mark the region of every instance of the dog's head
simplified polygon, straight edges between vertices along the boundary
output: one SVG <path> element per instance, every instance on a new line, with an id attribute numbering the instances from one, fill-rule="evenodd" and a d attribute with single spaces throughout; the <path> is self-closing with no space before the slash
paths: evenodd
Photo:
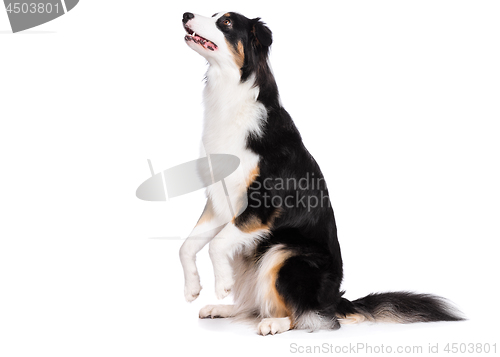
<path id="1" fill-rule="evenodd" d="M 257 72 L 262 65 L 267 59 L 269 48 L 272 43 L 272 34 L 268 27 L 258 18 L 250 19 L 240 14 L 232 12 L 215 14 L 211 17 L 206 17 L 186 12 L 183 16 L 183 24 L 186 31 L 185 42 L 194 50 L 207 59 L 210 64 L 229 69 L 239 69 L 242 81 L 246 80 L 252 73 Z"/>

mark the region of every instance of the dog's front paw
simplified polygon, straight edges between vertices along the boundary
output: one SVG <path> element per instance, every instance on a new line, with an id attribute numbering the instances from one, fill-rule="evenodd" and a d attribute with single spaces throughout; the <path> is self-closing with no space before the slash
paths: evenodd
<path id="1" fill-rule="evenodd" d="M 216 295 L 217 299 L 221 300 L 228 296 L 231 292 L 231 289 L 229 288 L 221 288 L 217 289 L 216 287 Z"/>
<path id="2" fill-rule="evenodd" d="M 223 299 L 229 295 L 232 289 L 234 281 L 230 278 L 225 278 L 227 279 L 222 279 L 216 280 L 215 289 L 215 293 L 217 298 L 219 299 Z"/>
<path id="3" fill-rule="evenodd" d="M 186 301 L 191 302 L 195 300 L 199 295 L 202 288 L 198 280 L 194 282 L 187 283 L 185 284 L 184 293 Z"/>

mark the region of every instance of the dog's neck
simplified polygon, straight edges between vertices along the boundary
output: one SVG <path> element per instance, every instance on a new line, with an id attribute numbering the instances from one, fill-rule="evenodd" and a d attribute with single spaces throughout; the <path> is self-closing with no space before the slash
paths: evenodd
<path id="1" fill-rule="evenodd" d="M 234 142 L 239 141 L 244 144 L 250 132 L 259 135 L 264 122 L 267 118 L 267 112 L 265 107 L 258 99 L 260 88 L 255 85 L 255 76 L 251 76 L 245 81 L 241 83 L 239 70 L 231 71 L 227 70 L 223 71 L 214 66 L 209 68 L 206 78 L 206 84 L 203 95 L 204 99 L 204 120 L 203 141 L 207 151 L 212 153 L 225 152 L 225 148 L 232 147 Z"/>

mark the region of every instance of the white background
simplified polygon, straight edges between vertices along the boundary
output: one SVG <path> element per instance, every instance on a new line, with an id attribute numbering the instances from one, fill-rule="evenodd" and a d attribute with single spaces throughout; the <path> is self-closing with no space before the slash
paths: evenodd
<path id="1" fill-rule="evenodd" d="M 498 250 L 500 206 L 499 132 L 500 108 L 500 7 L 497 1 L 310 1 L 304 3 L 257 1 L 190 1 L 188 6 L 175 1 L 82 1 L 67 15 L 31 30 L 12 35 L 5 11 L 0 12 L 0 356 L 116 356 L 231 355 L 252 356 L 291 353 L 290 343 L 305 346 L 328 344 L 336 346 L 365 343 L 375 346 L 423 346 L 424 353 L 430 344 L 443 348 L 449 342 L 498 344 Z M 250 17 L 261 16 L 275 34 L 271 59 L 284 105 L 294 119 L 307 146 L 321 166 L 328 183 L 336 215 L 345 266 L 344 289 L 349 300 L 377 291 L 408 290 L 438 294 L 450 299 L 470 318 L 467 322 L 405 325 L 371 324 L 347 326 L 338 331 L 293 331 L 277 336 L 259 337 L 251 327 L 222 320 L 197 320 L 198 311 L 203 305 L 215 302 L 211 265 L 204 249 L 198 259 L 203 288 L 200 298 L 191 304 L 184 301 L 182 272 L 177 253 L 183 240 L 150 239 L 154 237 L 187 236 L 204 206 L 202 191 L 165 202 L 143 202 L 135 197 L 135 189 L 151 175 L 146 160 L 151 159 L 156 172 L 198 157 L 202 120 L 201 94 L 206 67 L 204 59 L 184 45 L 181 17 L 185 10 L 209 16 L 218 11 L 238 11 Z"/>

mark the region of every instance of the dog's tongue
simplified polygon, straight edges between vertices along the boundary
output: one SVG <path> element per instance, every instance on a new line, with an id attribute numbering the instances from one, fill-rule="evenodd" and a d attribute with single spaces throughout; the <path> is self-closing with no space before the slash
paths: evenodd
<path id="1" fill-rule="evenodd" d="M 192 37 L 194 42 L 199 44 L 201 45 L 205 48 L 209 50 L 213 51 L 218 48 L 217 47 L 215 44 L 208 40 L 197 35 L 196 35 Z"/>

